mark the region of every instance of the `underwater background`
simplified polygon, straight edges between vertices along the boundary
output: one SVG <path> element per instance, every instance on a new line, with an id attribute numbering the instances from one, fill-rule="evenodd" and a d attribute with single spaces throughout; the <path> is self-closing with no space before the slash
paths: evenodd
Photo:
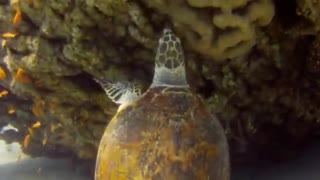
<path id="1" fill-rule="evenodd" d="M 233 180 L 286 179 L 284 178 L 312 180 L 320 179 L 316 171 L 319 167 L 317 155 L 319 150 L 320 120 L 320 0 L 178 0 L 174 1 L 160 0 L 0 0 L 0 140 L 0 180 L 41 179 L 92 179 L 95 159 L 100 140 L 106 126 L 117 110 L 117 105 L 107 98 L 105 92 L 92 78 L 102 78 L 112 82 L 127 80 L 134 80 L 140 84 L 143 93 L 150 84 L 153 76 L 155 52 L 158 38 L 165 26 L 169 26 L 181 39 L 185 54 L 188 81 L 193 91 L 201 97 L 211 113 L 217 115 L 226 133 L 230 147 Z"/>

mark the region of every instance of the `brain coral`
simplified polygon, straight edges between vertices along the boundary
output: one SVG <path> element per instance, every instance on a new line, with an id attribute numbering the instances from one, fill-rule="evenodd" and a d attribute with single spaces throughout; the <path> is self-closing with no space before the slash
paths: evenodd
<path id="1" fill-rule="evenodd" d="M 274 15 L 274 7 L 271 0 L 186 0 L 168 1 L 162 0 L 154 1 L 144 0 L 144 3 L 149 7 L 155 9 L 164 14 L 168 15 L 174 23 L 174 26 L 185 39 L 188 46 L 200 53 L 208 56 L 217 60 L 223 60 L 229 58 L 233 58 L 241 56 L 248 52 L 255 44 L 257 27 L 269 24 Z"/>

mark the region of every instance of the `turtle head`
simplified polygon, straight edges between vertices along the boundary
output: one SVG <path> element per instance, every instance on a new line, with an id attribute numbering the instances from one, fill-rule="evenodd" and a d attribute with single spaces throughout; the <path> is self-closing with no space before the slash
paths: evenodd
<path id="1" fill-rule="evenodd" d="M 141 96 L 141 90 L 136 82 L 131 82 L 127 81 L 112 83 L 109 82 L 104 80 L 95 78 L 94 80 L 100 84 L 106 93 L 107 95 L 114 103 L 122 105 L 123 104 L 129 103 L 134 100 L 135 100 Z"/>
<path id="2" fill-rule="evenodd" d="M 186 79 L 185 64 L 184 59 L 184 55 L 181 43 L 180 38 L 175 35 L 170 28 L 164 28 L 162 35 L 159 40 L 155 61 L 155 72 L 152 85 L 150 86 L 156 86 L 187 87 L 189 86 Z"/>

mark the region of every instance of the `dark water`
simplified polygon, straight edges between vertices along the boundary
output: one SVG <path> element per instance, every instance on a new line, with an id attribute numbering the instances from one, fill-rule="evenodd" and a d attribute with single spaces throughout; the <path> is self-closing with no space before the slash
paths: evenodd
<path id="1" fill-rule="evenodd" d="M 320 141 L 314 141 L 303 150 L 299 155 L 299 156 L 293 159 L 280 163 L 261 162 L 244 167 L 233 167 L 232 180 L 320 180 Z"/>
<path id="2" fill-rule="evenodd" d="M 17 146 L 12 146 L 8 149 L 4 144 L 0 143 L 0 180 L 90 180 L 94 179 L 84 174 L 85 167 L 80 168 L 75 166 L 70 159 L 65 159 L 55 160 L 44 158 L 21 158 L 18 162 L 17 159 L 20 153 Z M 233 167 L 232 178 L 231 180 L 320 180 L 320 141 L 313 143 L 305 149 L 305 151 L 298 158 L 279 164 L 273 164 L 262 162 L 261 163 L 244 167 Z"/>

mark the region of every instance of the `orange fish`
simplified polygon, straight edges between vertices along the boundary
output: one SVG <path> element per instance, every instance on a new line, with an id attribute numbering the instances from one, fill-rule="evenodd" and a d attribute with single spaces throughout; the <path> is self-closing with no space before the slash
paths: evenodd
<path id="1" fill-rule="evenodd" d="M 12 38 L 16 37 L 17 34 L 8 32 L 7 32 L 3 34 L 2 33 L 2 37 L 7 38 Z"/>
<path id="2" fill-rule="evenodd" d="M 13 24 L 19 24 L 17 23 L 21 22 L 21 18 L 22 14 L 20 8 L 21 7 L 17 7 L 15 8 L 16 12 L 15 15 L 13 19 Z"/>
<path id="3" fill-rule="evenodd" d="M 42 87 L 44 85 L 44 81 L 42 80 L 38 80 L 35 82 L 35 86 L 38 87 Z"/>
<path id="4" fill-rule="evenodd" d="M 31 4 L 32 2 L 32 0 L 26 0 L 28 4 Z"/>
<path id="5" fill-rule="evenodd" d="M 34 133 L 33 132 L 32 128 L 28 128 L 28 131 L 31 136 L 33 136 Z"/>
<path id="6" fill-rule="evenodd" d="M 50 113 L 54 114 L 52 113 L 54 113 L 57 106 L 55 105 L 57 104 L 51 103 L 49 105 L 49 109 Z"/>
<path id="7" fill-rule="evenodd" d="M 1 43 L 2 50 L 3 49 L 6 47 L 7 43 L 7 41 L 3 39 Z"/>
<path id="8" fill-rule="evenodd" d="M 50 132 L 54 133 L 56 129 L 57 128 L 55 124 L 52 123 L 50 127 Z"/>
<path id="9" fill-rule="evenodd" d="M 31 80 L 25 75 L 24 74 L 24 70 L 20 68 L 19 68 L 13 78 L 15 81 L 26 84 L 31 82 Z"/>
<path id="10" fill-rule="evenodd" d="M 5 96 L 8 95 L 8 91 L 6 90 L 4 90 L 0 92 L 0 98 Z"/>
<path id="11" fill-rule="evenodd" d="M 34 104 L 36 105 L 32 106 L 32 111 L 35 116 L 43 116 L 44 114 L 42 107 L 38 104 Z"/>
<path id="12" fill-rule="evenodd" d="M 11 107 L 8 111 L 8 114 L 14 114 L 15 113 L 15 109 Z"/>
<path id="13" fill-rule="evenodd" d="M 43 109 L 40 107 L 36 105 L 35 104 L 32 108 L 32 111 L 35 116 L 43 116 L 44 114 Z"/>
<path id="14" fill-rule="evenodd" d="M 35 103 L 32 108 L 32 111 L 35 116 L 42 116 L 44 115 L 43 104 L 45 102 L 41 101 L 43 100 L 37 99 Z"/>
<path id="15" fill-rule="evenodd" d="M 41 123 L 38 121 L 32 125 L 32 128 L 37 128 L 41 126 Z"/>
<path id="16" fill-rule="evenodd" d="M 29 133 L 24 139 L 23 146 L 25 149 L 27 147 L 30 141 L 31 136 L 30 135 Z"/>
<path id="17" fill-rule="evenodd" d="M 6 78 L 6 74 L 4 70 L 0 67 L 0 79 L 5 79 Z"/>
<path id="18" fill-rule="evenodd" d="M 46 145 L 47 144 L 48 136 L 47 138 L 47 133 L 45 131 L 44 138 L 42 141 L 42 145 Z"/>

